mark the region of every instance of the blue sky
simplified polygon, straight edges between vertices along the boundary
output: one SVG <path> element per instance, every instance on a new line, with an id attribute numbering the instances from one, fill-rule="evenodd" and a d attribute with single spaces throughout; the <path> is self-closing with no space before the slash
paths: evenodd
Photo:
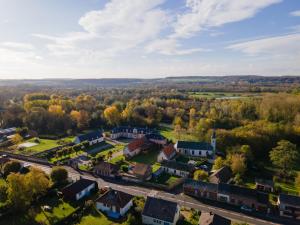
<path id="1" fill-rule="evenodd" d="M 250 74 L 265 75 L 300 75 L 300 0 L 294 0 L 112 0 L 0 0 L 0 79 L 27 78 L 95 78 L 122 77 L 147 78 L 171 76 L 210 75 L 246 75 Z"/>

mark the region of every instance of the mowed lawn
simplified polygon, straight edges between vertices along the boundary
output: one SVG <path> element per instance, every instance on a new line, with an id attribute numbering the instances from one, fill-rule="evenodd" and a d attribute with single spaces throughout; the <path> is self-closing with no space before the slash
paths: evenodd
<path id="1" fill-rule="evenodd" d="M 96 211 L 97 210 L 92 210 L 90 214 L 83 217 L 78 225 L 114 225 L 121 224 L 125 225 L 126 223 L 127 222 L 121 223 L 115 222 L 111 220 L 103 214 Z"/>
<path id="2" fill-rule="evenodd" d="M 52 148 L 60 146 L 60 144 L 58 144 L 58 140 L 44 139 L 39 139 L 40 142 L 38 143 L 34 142 L 35 138 L 33 138 L 26 141 L 27 142 L 36 143 L 37 145 L 20 150 L 17 150 L 17 154 L 18 153 L 29 155 L 37 153 L 48 150 Z"/>
<path id="3" fill-rule="evenodd" d="M 134 162 L 147 164 L 152 165 L 156 163 L 157 162 L 157 158 L 159 153 L 159 151 L 155 150 L 148 150 L 150 151 L 146 154 L 141 153 L 128 160 L 130 162 Z"/>
<path id="4" fill-rule="evenodd" d="M 167 138 L 167 139 L 173 141 L 171 142 L 175 143 L 179 140 L 177 139 L 188 141 L 196 141 L 197 139 L 191 135 L 183 132 L 180 135 L 180 137 L 177 137 L 175 133 L 172 128 L 164 126 L 160 126 L 159 129 L 160 134 Z"/>
<path id="5" fill-rule="evenodd" d="M 54 224 L 65 218 L 74 212 L 76 209 L 68 203 L 63 201 L 56 198 L 54 198 L 49 201 L 45 202 L 45 205 L 49 205 L 53 209 L 49 211 L 42 211 L 36 215 L 35 219 L 38 223 L 45 224 L 50 224 L 48 225 Z"/>
<path id="6" fill-rule="evenodd" d="M 156 178 L 152 178 L 151 181 L 151 182 L 160 184 L 167 185 L 167 186 L 172 185 L 177 182 L 180 177 L 171 175 L 167 173 L 164 172 L 162 173 Z"/>

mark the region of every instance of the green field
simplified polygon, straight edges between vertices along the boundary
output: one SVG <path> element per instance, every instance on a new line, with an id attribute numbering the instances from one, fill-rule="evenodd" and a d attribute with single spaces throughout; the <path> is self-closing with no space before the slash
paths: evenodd
<path id="1" fill-rule="evenodd" d="M 83 217 L 78 225 L 109 225 L 126 224 L 126 222 L 122 223 L 119 223 L 111 220 L 102 213 L 99 212 L 95 210 L 92 210 L 90 214 Z"/>
<path id="2" fill-rule="evenodd" d="M 31 147 L 28 147 L 22 150 L 17 150 L 16 153 L 25 154 L 25 155 L 29 155 L 41 152 L 47 150 L 51 149 L 52 148 L 60 146 L 60 144 L 58 144 L 58 140 L 43 139 L 39 139 L 40 142 L 36 145 Z M 36 143 L 34 142 L 35 138 L 33 138 L 26 141 L 27 142 Z"/>
<path id="3" fill-rule="evenodd" d="M 146 154 L 140 153 L 140 154 L 135 156 L 127 161 L 131 162 L 142 163 L 152 165 L 156 163 L 157 161 L 157 157 L 159 153 L 159 151 L 155 150 L 151 150 Z"/>
<path id="4" fill-rule="evenodd" d="M 179 140 L 178 139 L 182 140 L 191 141 L 196 141 L 197 139 L 191 135 L 183 132 L 181 133 L 180 137 L 176 137 L 176 135 L 172 128 L 167 126 L 161 125 L 158 130 L 159 130 L 160 134 L 167 138 L 169 140 L 170 140 L 175 143 Z"/>
<path id="5" fill-rule="evenodd" d="M 253 97 L 258 97 L 258 94 L 248 93 L 244 93 L 226 92 L 188 92 L 188 95 L 193 98 L 200 98 L 211 99 L 215 98 L 220 99 L 235 99 Z"/>
<path id="6" fill-rule="evenodd" d="M 50 212 L 46 211 L 42 211 L 36 215 L 35 218 L 36 221 L 41 224 L 54 224 L 58 222 L 62 219 L 68 216 L 74 212 L 75 210 L 75 208 L 68 203 L 61 201 L 63 200 L 59 200 L 56 198 L 54 198 L 49 201 L 46 202 L 46 205 L 48 205 L 53 208 L 52 209 Z"/>

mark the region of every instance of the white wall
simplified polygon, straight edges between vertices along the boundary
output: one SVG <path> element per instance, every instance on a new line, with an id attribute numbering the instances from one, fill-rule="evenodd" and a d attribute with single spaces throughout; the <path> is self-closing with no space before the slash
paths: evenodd
<path id="1" fill-rule="evenodd" d="M 76 194 L 76 200 L 78 200 L 84 197 L 89 194 L 90 194 L 90 191 L 95 188 L 95 183 L 92 184 L 85 189 L 80 192 Z"/>

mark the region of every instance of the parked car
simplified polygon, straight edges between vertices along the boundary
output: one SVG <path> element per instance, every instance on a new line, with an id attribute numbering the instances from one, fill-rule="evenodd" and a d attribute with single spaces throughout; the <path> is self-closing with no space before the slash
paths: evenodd
<path id="1" fill-rule="evenodd" d="M 245 205 L 243 205 L 242 207 L 241 205 L 241 210 L 247 212 L 252 212 L 253 210 L 253 209 Z"/>

